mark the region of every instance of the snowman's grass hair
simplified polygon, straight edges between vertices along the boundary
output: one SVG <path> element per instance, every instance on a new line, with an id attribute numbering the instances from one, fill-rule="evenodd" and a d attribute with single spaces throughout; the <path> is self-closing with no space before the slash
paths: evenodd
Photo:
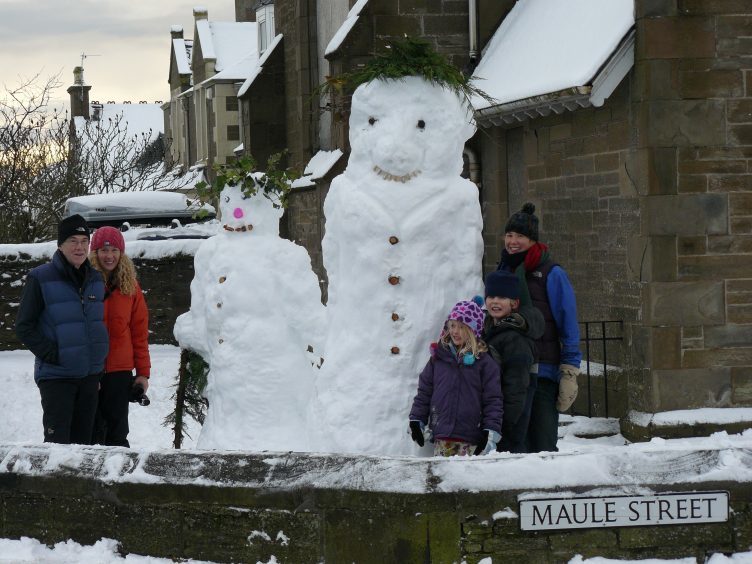
<path id="1" fill-rule="evenodd" d="M 479 96 L 494 104 L 494 99 L 471 83 L 471 79 L 454 66 L 442 55 L 436 52 L 427 40 L 405 36 L 405 40 L 391 40 L 386 42 L 386 50 L 381 53 L 374 53 L 373 57 L 362 68 L 333 77 L 327 77 L 327 81 L 319 87 L 319 91 L 325 94 L 340 94 L 351 95 L 359 85 L 376 80 L 401 80 L 408 76 L 420 76 L 433 84 L 450 89 L 462 99 L 469 103 L 472 96 Z"/>
<path id="2" fill-rule="evenodd" d="M 212 183 L 202 182 L 196 184 L 196 191 L 200 200 L 206 203 L 212 203 L 217 200 L 225 186 L 240 186 L 244 196 L 255 196 L 260 190 L 265 197 L 271 201 L 275 208 L 286 208 L 288 195 L 293 181 L 300 175 L 291 168 L 280 169 L 280 163 L 286 155 L 286 151 L 269 156 L 265 172 L 258 171 L 255 159 L 249 154 L 243 156 L 231 163 L 215 166 L 216 178 Z"/>

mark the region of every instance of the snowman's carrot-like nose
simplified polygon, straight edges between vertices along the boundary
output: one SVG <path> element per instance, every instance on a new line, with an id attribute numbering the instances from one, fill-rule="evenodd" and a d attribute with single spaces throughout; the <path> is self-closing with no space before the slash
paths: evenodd
<path id="1" fill-rule="evenodd" d="M 240 208 L 235 208 L 233 212 L 234 217 L 238 219 L 242 218 L 244 215 L 244 213 L 242 209 Z"/>

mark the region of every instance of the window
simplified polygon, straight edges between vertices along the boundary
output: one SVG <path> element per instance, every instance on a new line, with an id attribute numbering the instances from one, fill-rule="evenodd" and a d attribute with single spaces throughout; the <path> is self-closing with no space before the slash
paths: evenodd
<path id="1" fill-rule="evenodd" d="M 226 111 L 238 111 L 238 98 L 235 96 L 227 96 L 226 99 Z"/>
<path id="2" fill-rule="evenodd" d="M 274 9 L 274 4 L 268 4 L 258 7 L 256 10 L 256 21 L 258 25 L 258 30 L 259 52 L 262 53 L 267 47 L 275 36 Z"/>
<path id="3" fill-rule="evenodd" d="M 237 125 L 227 125 L 227 141 L 239 141 L 240 137 L 239 126 Z"/>

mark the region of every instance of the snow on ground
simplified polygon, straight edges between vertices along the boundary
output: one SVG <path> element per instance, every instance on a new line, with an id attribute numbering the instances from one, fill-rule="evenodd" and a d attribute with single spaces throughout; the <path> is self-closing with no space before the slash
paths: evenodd
<path id="1" fill-rule="evenodd" d="M 626 445 L 615 420 L 562 416 L 559 445 L 562 452 L 532 455 L 496 454 L 486 460 L 450 459 L 442 466 L 441 477 L 444 488 L 451 488 L 453 482 L 464 488 L 476 487 L 489 478 L 483 467 L 493 470 L 493 459 L 506 457 L 509 470 L 516 479 L 548 467 L 557 467 L 558 476 L 548 480 L 559 480 L 565 474 L 571 478 L 584 475 L 591 477 L 598 467 L 598 460 L 620 455 L 626 460 L 636 461 L 649 458 L 652 465 L 661 464 L 660 457 L 672 452 L 728 449 L 722 456 L 727 480 L 735 475 L 739 481 L 752 481 L 752 470 L 733 457 L 734 449 L 752 449 L 752 430 L 739 435 L 716 434 L 712 437 L 670 440 L 656 439 L 648 443 Z M 0 397 L 0 444 L 37 445 L 42 443 L 41 422 L 41 409 L 38 392 L 33 381 L 33 356 L 27 351 L 2 351 L 0 355 L 0 362 L 4 375 L 4 392 Z M 168 345 L 152 345 L 150 349 L 153 365 L 149 395 L 152 401 L 148 407 L 133 406 L 130 413 L 131 432 L 129 437 L 134 450 L 147 451 L 170 449 L 172 445 L 172 431 L 162 426 L 163 419 L 172 409 L 172 387 L 179 363 L 180 348 Z M 123 557 L 117 553 L 117 540 L 103 539 L 91 546 L 82 546 L 70 540 L 49 548 L 33 539 L 23 538 L 19 540 L 0 539 L 0 563 L 95 563 L 99 564 L 134 563 L 163 564 L 171 560 L 134 555 Z M 643 564 L 696 563 L 694 558 L 667 560 L 650 559 L 626 561 L 575 556 L 569 564 L 610 564 L 636 562 Z M 713 555 L 706 564 L 733 564 L 752 563 L 752 551 L 729 556 Z M 705 409 L 686 414 L 688 420 L 711 419 L 716 410 Z M 198 425 L 192 422 L 188 429 L 193 439 L 185 439 L 184 448 L 194 448 Z M 390 465 L 410 464 L 410 456 L 381 461 Z M 582 436 L 604 435 L 595 439 L 586 439 Z M 573 485 L 569 482 L 562 487 Z"/>
<path id="2" fill-rule="evenodd" d="M 5 376 L 4 392 L 0 397 L 0 444 L 38 444 L 43 442 L 42 422 L 42 410 L 39 395 L 33 380 L 33 355 L 26 350 L 0 352 L 0 365 Z M 173 440 L 172 431 L 162 425 L 164 419 L 174 408 L 172 397 L 175 380 L 178 371 L 180 351 L 177 347 L 168 345 L 150 345 L 152 366 L 150 384 L 147 394 L 152 402 L 149 406 L 131 405 L 129 419 L 130 430 L 129 439 L 134 448 L 145 449 L 171 448 Z M 185 438 L 184 448 L 192 448 L 198 433 L 199 425 L 189 419 L 188 431 L 192 438 Z"/>

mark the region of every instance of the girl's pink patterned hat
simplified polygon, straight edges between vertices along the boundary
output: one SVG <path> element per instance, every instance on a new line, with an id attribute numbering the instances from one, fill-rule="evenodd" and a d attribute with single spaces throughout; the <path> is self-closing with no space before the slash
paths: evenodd
<path id="1" fill-rule="evenodd" d="M 461 301 L 453 307 L 446 321 L 452 320 L 456 320 L 460 321 L 469 327 L 473 332 L 476 338 L 480 339 L 482 334 L 484 318 L 485 317 L 483 309 L 479 306 L 483 303 L 483 298 L 477 296 L 471 301 Z"/>

